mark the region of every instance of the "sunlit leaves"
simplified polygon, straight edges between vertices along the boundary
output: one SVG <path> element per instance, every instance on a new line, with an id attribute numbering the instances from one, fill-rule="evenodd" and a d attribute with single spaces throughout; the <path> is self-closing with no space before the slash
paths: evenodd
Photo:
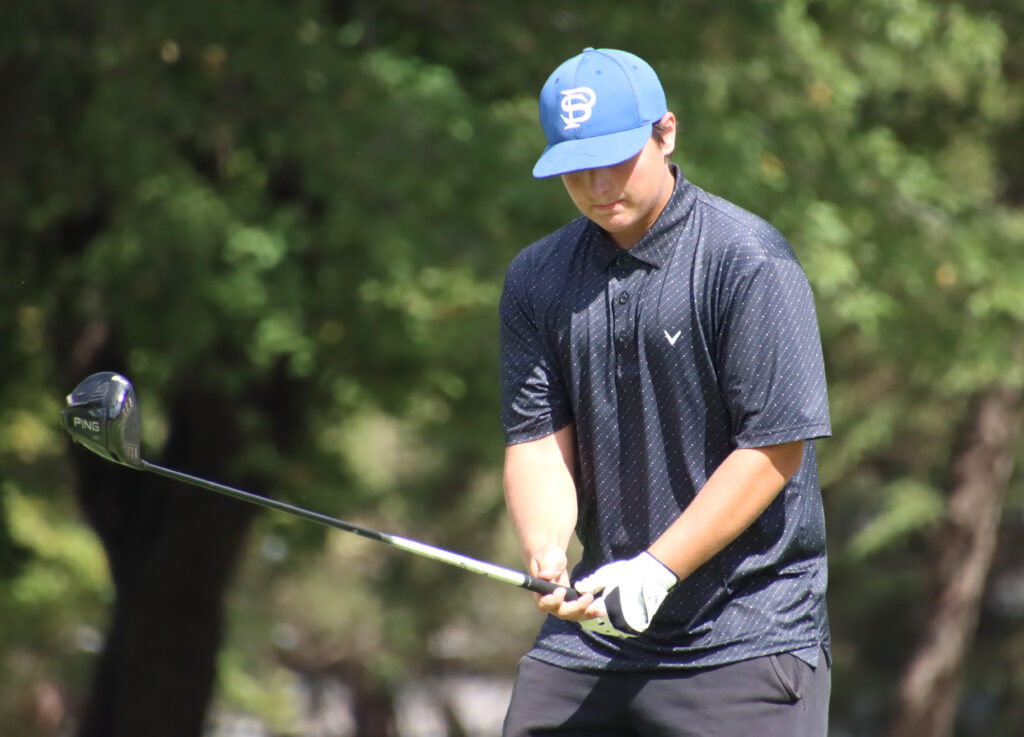
<path id="1" fill-rule="evenodd" d="M 944 516 L 945 508 L 943 494 L 932 487 L 913 479 L 904 479 L 887 485 L 879 491 L 879 498 L 884 508 L 849 541 L 846 553 L 856 559 L 862 559 L 880 551 L 902 543 L 911 535 L 933 529 Z"/>
<path id="2" fill-rule="evenodd" d="M 655 63 L 682 129 L 675 158 L 692 182 L 764 216 L 790 240 L 812 283 L 824 339 L 835 437 L 818 444 L 838 571 L 831 598 L 837 612 L 836 645 L 859 652 L 860 664 L 881 656 L 844 627 L 843 611 L 898 619 L 925 560 L 920 547 L 940 516 L 956 430 L 972 392 L 994 383 L 1024 383 L 1024 221 L 1020 216 L 1021 27 L 1009 4 L 897 0 L 661 3 L 635 8 L 607 1 L 574 6 L 417 0 L 331 5 L 300 3 L 120 3 L 87 16 L 47 2 L 5 8 L 0 53 L 9 54 L 0 182 L 0 333 L 4 338 L 0 451 L 10 525 L 29 553 L 18 581 L 7 586 L 6 627 L 50 641 L 50 618 L 31 619 L 49 605 L 59 626 L 75 629 L 60 597 L 91 612 L 109 595 L 97 551 L 65 506 L 45 506 L 70 494 L 54 458 L 63 450 L 55 414 L 65 387 L 53 340 L 66 328 L 112 331 L 122 349 L 145 411 L 144 444 L 157 452 L 169 434 L 164 397 L 185 376 L 234 399 L 247 437 L 235 465 L 280 483 L 274 492 L 320 510 L 349 514 L 516 565 L 518 553 L 500 514 L 496 306 L 504 267 L 517 250 L 576 215 L 558 180 L 535 182 L 528 173 L 542 146 L 535 96 L 549 70 L 585 45 L 627 47 Z M 366 545 L 275 519 L 261 522 L 277 553 L 246 568 L 232 613 L 242 646 L 223 655 L 224 694 L 242 709 L 261 710 L 288 731 L 280 670 L 258 681 L 246 675 L 275 647 L 293 654 L 301 644 L 372 660 L 392 679 L 450 622 L 528 640 L 535 623 L 529 598 L 450 582 L 433 568 L 367 552 Z M 284 429 L 301 443 L 286 455 L 275 449 L 272 422 L 246 393 L 280 370 L 296 382 L 297 423 Z M 849 716 L 849 699 L 837 688 L 837 717 Z M 58 304 L 75 326 L 55 325 Z M 275 623 L 266 622 L 266 597 L 273 599 Z"/>

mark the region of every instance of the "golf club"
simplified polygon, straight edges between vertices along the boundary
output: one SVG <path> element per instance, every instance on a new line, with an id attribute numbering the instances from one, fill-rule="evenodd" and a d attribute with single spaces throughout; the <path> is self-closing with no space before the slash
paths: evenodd
<path id="1" fill-rule="evenodd" d="M 74 440 L 100 456 L 116 463 L 176 480 L 264 507 L 294 515 L 320 524 L 384 543 L 408 552 L 448 564 L 541 594 L 551 593 L 562 587 L 545 580 L 399 536 L 384 533 L 303 508 L 150 463 L 142 459 L 140 450 L 141 418 L 133 387 L 125 377 L 113 372 L 100 372 L 87 377 L 67 397 L 67 406 L 61 410 L 61 424 Z M 566 600 L 576 599 L 579 595 L 573 589 L 566 589 Z"/>

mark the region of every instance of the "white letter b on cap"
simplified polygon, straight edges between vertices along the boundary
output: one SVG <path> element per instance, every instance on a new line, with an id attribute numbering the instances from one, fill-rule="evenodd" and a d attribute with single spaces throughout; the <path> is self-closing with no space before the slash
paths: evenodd
<path id="1" fill-rule="evenodd" d="M 590 87 L 580 87 L 561 91 L 562 98 L 561 107 L 564 113 L 561 118 L 565 124 L 564 129 L 568 130 L 579 127 L 581 123 L 591 119 L 592 109 L 596 101 L 596 95 Z"/>

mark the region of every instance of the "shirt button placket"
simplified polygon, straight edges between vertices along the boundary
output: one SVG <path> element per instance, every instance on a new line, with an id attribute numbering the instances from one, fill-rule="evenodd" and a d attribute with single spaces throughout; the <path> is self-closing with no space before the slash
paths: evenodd
<path id="1" fill-rule="evenodd" d="M 612 305 L 613 330 L 615 345 L 616 373 L 621 376 L 621 365 L 627 358 L 630 340 L 632 336 L 629 302 L 631 297 L 630 292 L 623 287 L 627 284 L 630 273 L 629 266 L 632 259 L 628 254 L 622 253 L 616 258 L 613 274 L 612 286 L 623 289 L 613 298 Z"/>
<path id="2" fill-rule="evenodd" d="M 629 337 L 628 321 L 629 311 L 626 306 L 629 299 L 629 293 L 623 290 L 616 299 L 615 312 L 616 356 L 617 363 L 622 362 L 628 349 Z"/>

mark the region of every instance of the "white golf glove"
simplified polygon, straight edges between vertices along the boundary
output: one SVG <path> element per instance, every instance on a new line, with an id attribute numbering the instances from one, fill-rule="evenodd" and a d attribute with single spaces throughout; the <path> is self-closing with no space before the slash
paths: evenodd
<path id="1" fill-rule="evenodd" d="M 601 594 L 608 614 L 607 619 L 593 619 L 580 622 L 584 628 L 602 634 L 619 637 L 633 637 L 645 631 L 670 590 L 679 580 L 671 570 L 649 553 L 645 552 L 631 559 L 607 564 L 575 584 L 575 589 L 581 593 Z"/>

